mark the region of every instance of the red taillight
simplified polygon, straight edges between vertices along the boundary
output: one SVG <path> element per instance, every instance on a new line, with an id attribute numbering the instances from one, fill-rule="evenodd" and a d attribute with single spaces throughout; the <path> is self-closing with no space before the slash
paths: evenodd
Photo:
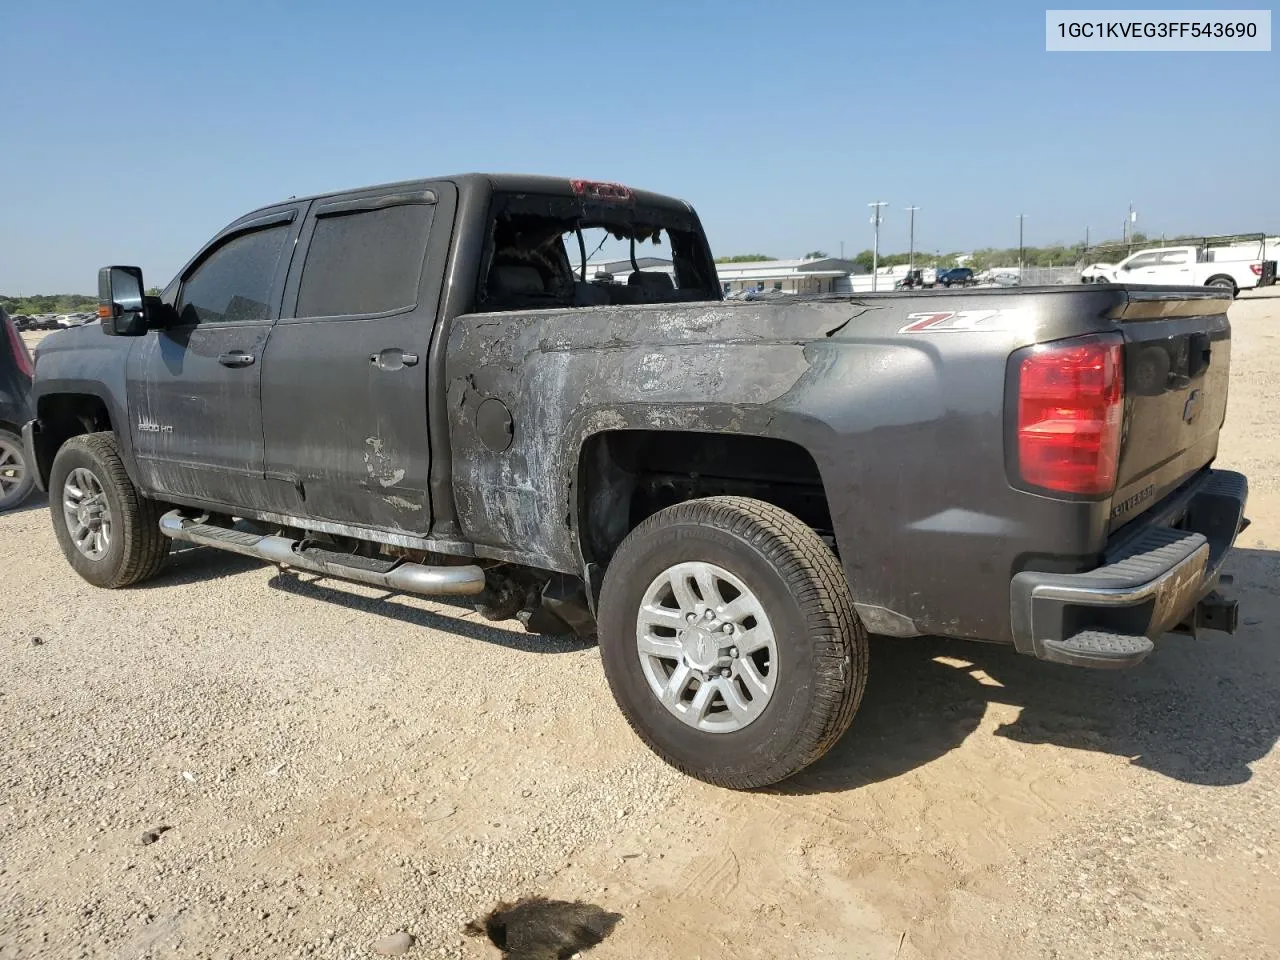
<path id="1" fill-rule="evenodd" d="M 1255 276 L 1261 276 L 1263 271 L 1263 265 L 1260 263 L 1255 263 L 1250 265 L 1251 270 Z"/>
<path id="2" fill-rule="evenodd" d="M 34 365 L 29 351 L 12 321 L 4 316 L 3 322 L 18 369 L 29 378 L 34 378 Z"/>
<path id="3" fill-rule="evenodd" d="M 1114 489 L 1118 466 L 1124 394 L 1122 340 L 1111 337 L 1096 337 L 1034 347 L 1021 360 L 1018 371 L 1017 449 L 1019 474 L 1025 483 L 1042 489 L 1080 495 L 1107 494 Z"/>

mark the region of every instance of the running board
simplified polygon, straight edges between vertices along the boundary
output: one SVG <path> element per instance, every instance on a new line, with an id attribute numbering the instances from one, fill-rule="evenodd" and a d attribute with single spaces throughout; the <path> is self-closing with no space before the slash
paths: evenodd
<path id="1" fill-rule="evenodd" d="M 185 517 L 176 509 L 160 517 L 161 533 L 172 539 L 223 550 L 281 565 L 402 592 L 431 596 L 475 596 L 486 588 L 483 569 L 473 564 L 454 566 L 429 566 L 407 561 L 382 560 L 338 553 L 313 547 L 305 548 L 299 541 L 276 535 L 259 535 L 209 524 Z"/>

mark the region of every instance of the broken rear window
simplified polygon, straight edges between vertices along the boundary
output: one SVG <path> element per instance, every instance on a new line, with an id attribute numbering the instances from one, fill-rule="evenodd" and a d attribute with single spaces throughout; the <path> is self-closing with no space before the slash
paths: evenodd
<path id="1" fill-rule="evenodd" d="M 719 299 L 721 293 L 697 217 L 686 211 L 640 204 L 599 202 L 575 197 L 497 193 L 494 198 L 477 299 L 478 309 L 485 311 L 693 301 Z"/>

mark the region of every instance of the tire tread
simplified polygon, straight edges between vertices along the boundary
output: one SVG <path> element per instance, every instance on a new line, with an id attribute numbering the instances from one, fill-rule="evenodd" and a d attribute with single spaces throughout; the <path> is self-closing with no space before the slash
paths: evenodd
<path id="1" fill-rule="evenodd" d="M 117 589 L 134 585 L 153 577 L 162 567 L 170 551 L 171 541 L 160 532 L 159 520 L 164 508 L 160 502 L 142 496 L 131 480 L 120 456 L 118 442 L 114 434 L 108 431 L 79 435 L 68 440 L 59 451 L 60 456 L 66 450 L 82 449 L 101 466 L 120 501 L 122 514 L 118 525 L 122 539 L 122 562 L 113 577 L 98 585 L 108 589 Z M 53 523 L 60 524 L 60 518 L 55 514 Z M 55 500 L 60 494 L 51 493 Z"/>
<path id="2" fill-rule="evenodd" d="M 865 690 L 869 661 L 867 636 L 854 608 L 852 596 L 841 564 L 820 537 L 798 517 L 768 502 L 740 496 L 716 496 L 684 502 L 655 513 L 637 526 L 630 536 L 642 537 L 648 531 L 677 521 L 683 524 L 704 524 L 733 534 L 767 558 L 790 588 L 802 612 L 816 655 L 818 679 L 814 693 L 814 706 L 803 729 L 786 756 L 749 775 L 723 776 L 692 769 L 663 753 L 627 710 L 623 712 L 634 732 L 653 750 L 683 773 L 730 789 L 749 789 L 770 785 L 793 775 L 825 754 L 849 728 Z M 602 591 L 602 605 L 614 586 L 609 575 L 616 569 L 611 563 Z"/>

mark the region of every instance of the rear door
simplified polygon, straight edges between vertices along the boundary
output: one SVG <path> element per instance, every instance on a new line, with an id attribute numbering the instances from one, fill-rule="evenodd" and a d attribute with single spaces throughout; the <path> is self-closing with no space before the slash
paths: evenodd
<path id="1" fill-rule="evenodd" d="M 381 188 L 314 202 L 303 229 L 299 253 L 285 287 L 285 316 L 275 328 L 263 366 L 266 471 L 278 490 L 291 489 L 297 497 L 291 511 L 317 521 L 422 536 L 430 531 L 428 406 L 429 352 L 451 232 L 456 190 L 451 183 L 424 183 Z"/>
<path id="2" fill-rule="evenodd" d="M 299 206 L 288 206 L 234 225 L 218 237 L 182 272 L 174 303 L 179 322 L 167 329 L 149 331 L 131 352 L 127 365 L 127 391 L 134 451 L 148 486 L 158 494 L 233 506 L 254 506 L 261 493 L 264 477 L 261 389 L 261 363 L 272 325 L 278 313 L 288 264 L 301 221 Z"/>
<path id="3" fill-rule="evenodd" d="M 1173 302 L 1159 294 L 1130 293 L 1130 300 L 1120 313 L 1125 340 L 1125 384 L 1126 406 L 1117 489 L 1112 505 L 1112 529 L 1130 521 L 1216 457 L 1219 432 L 1225 417 L 1230 366 L 1231 334 L 1226 312 L 1232 300 L 1220 291 L 1207 289 L 1203 294 L 1190 293 Z"/>
<path id="4" fill-rule="evenodd" d="M 1194 250 L 1188 248 L 1163 251 L 1157 252 L 1155 263 L 1144 271 L 1145 275 L 1140 282 L 1168 285 L 1193 285 Z"/>

